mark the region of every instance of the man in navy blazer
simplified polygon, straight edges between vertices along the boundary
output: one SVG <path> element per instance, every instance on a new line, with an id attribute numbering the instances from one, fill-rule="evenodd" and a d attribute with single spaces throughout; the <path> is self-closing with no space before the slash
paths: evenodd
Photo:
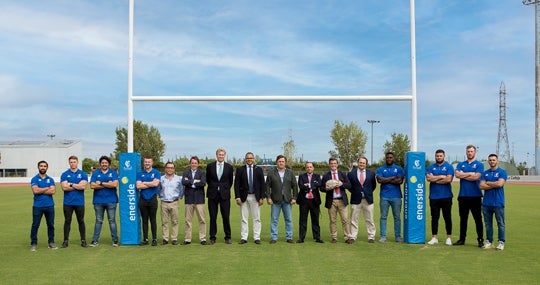
<path id="1" fill-rule="evenodd" d="M 366 168 L 368 161 L 366 157 L 360 157 L 358 160 L 358 168 L 348 173 L 348 177 L 351 183 L 351 201 L 350 199 L 351 207 L 351 216 L 350 220 L 351 228 L 351 239 L 353 243 L 356 240 L 358 235 L 358 224 L 360 213 L 361 211 L 363 213 L 366 225 L 368 242 L 370 243 L 374 243 L 376 233 L 376 229 L 374 221 L 374 206 L 373 193 L 376 188 L 376 177 L 374 172 Z"/>
<path id="2" fill-rule="evenodd" d="M 251 151 L 245 154 L 245 165 L 237 168 L 234 182 L 235 198 L 237 205 L 239 205 L 241 210 L 241 239 L 239 243 L 243 244 L 247 243 L 249 232 L 249 224 L 248 220 L 250 211 L 253 221 L 253 235 L 255 244 L 260 244 L 261 227 L 260 210 L 260 206 L 262 206 L 265 197 L 266 187 L 263 170 L 261 167 L 254 165 L 254 155 Z"/>
<path id="3" fill-rule="evenodd" d="M 225 162 L 226 151 L 222 148 L 216 149 L 216 155 L 217 161 L 208 164 L 206 170 L 206 180 L 208 185 L 207 189 L 208 207 L 210 218 L 210 243 L 211 245 L 215 243 L 217 231 L 217 222 L 218 206 L 221 213 L 225 238 L 225 243 L 231 244 L 230 208 L 230 201 L 231 195 L 230 190 L 233 185 L 233 166 Z"/>
<path id="4" fill-rule="evenodd" d="M 185 224 L 185 237 L 182 245 L 186 245 L 191 244 L 192 219 L 195 211 L 197 214 L 199 225 L 199 238 L 202 245 L 207 245 L 206 236 L 206 228 L 204 204 L 205 203 L 204 188 L 206 184 L 206 177 L 204 171 L 198 169 L 199 163 L 199 159 L 196 155 L 190 158 L 190 169 L 183 172 L 182 179 L 182 185 L 184 185 L 185 193 L 185 215 L 186 219 Z"/>
<path id="5" fill-rule="evenodd" d="M 320 195 L 321 184 L 322 180 L 319 174 L 314 173 L 314 167 L 312 162 L 306 162 L 305 165 L 306 173 L 301 174 L 298 178 L 299 191 L 296 202 L 299 206 L 299 238 L 298 243 L 303 243 L 307 232 L 307 227 L 308 213 L 311 217 L 311 225 L 313 237 L 317 243 L 323 243 L 320 237 L 320 228 L 319 221 L 321 200 Z"/>
<path id="6" fill-rule="evenodd" d="M 348 217 L 348 200 L 346 190 L 351 188 L 351 185 L 346 173 L 342 172 L 338 170 L 338 162 L 336 158 L 329 158 L 329 164 L 330 170 L 322 177 L 322 186 L 326 191 L 326 196 L 325 207 L 328 208 L 330 223 L 330 232 L 332 240 L 331 239 L 332 244 L 337 242 L 337 214 L 339 213 L 341 219 L 345 243 L 351 243 L 350 236 L 350 229 Z M 326 182 L 329 180 L 337 180 L 339 185 L 335 188 L 326 188 Z"/>

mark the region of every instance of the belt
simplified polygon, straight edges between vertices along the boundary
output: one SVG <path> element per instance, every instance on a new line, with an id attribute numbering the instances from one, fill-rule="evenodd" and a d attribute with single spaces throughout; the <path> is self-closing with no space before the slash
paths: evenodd
<path id="1" fill-rule="evenodd" d="M 342 197 L 338 197 L 340 198 L 333 198 L 333 200 L 342 200 Z"/>
<path id="2" fill-rule="evenodd" d="M 172 203 L 178 201 L 178 199 L 176 199 L 172 201 L 163 201 L 161 202 L 168 203 Z"/>

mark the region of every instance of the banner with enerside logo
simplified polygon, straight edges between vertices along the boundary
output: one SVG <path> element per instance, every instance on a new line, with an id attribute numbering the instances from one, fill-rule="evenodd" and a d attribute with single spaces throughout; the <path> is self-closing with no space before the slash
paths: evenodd
<path id="1" fill-rule="evenodd" d="M 122 245 L 139 245 L 141 237 L 140 222 L 138 204 L 138 193 L 136 187 L 136 174 L 140 169 L 141 157 L 139 153 L 120 153 L 119 160 L 119 183 L 120 187 L 119 200 L 120 230 L 121 228 L 120 241 Z"/>
<path id="2" fill-rule="evenodd" d="M 405 168 L 404 203 L 404 241 L 408 243 L 425 243 L 425 233 L 426 227 L 425 223 L 427 211 L 426 189 L 425 178 L 425 152 L 407 152 L 405 162 Z"/>

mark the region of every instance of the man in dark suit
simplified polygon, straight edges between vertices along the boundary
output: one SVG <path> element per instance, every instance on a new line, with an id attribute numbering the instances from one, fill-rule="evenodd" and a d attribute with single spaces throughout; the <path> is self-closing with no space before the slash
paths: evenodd
<path id="1" fill-rule="evenodd" d="M 226 244 L 231 244 L 230 211 L 230 201 L 231 195 L 230 190 L 233 185 L 233 177 L 234 171 L 232 165 L 225 162 L 226 151 L 220 148 L 216 150 L 216 155 L 217 161 L 207 165 L 206 172 L 206 180 L 208 184 L 207 191 L 208 207 L 210 218 L 210 244 L 214 244 L 216 239 L 217 229 L 217 222 L 218 206 L 221 213 Z"/>
<path id="2" fill-rule="evenodd" d="M 337 214 L 339 213 L 341 219 L 345 243 L 351 243 L 350 236 L 350 229 L 348 217 L 348 200 L 346 190 L 351 188 L 351 185 L 346 173 L 344 173 L 338 170 L 338 162 L 336 158 L 329 158 L 329 166 L 330 170 L 322 177 L 322 184 L 326 191 L 326 196 L 325 207 L 328 208 L 330 223 L 330 232 L 332 240 L 331 239 L 332 244 L 337 242 Z M 330 180 L 336 180 L 338 183 L 335 188 L 326 188 L 326 182 Z"/>
<path id="3" fill-rule="evenodd" d="M 303 243 L 307 232 L 307 228 L 308 212 L 311 217 L 311 225 L 313 237 L 317 243 L 323 243 L 320 237 L 320 231 L 319 220 L 321 199 L 319 191 L 321 187 L 321 178 L 319 174 L 313 173 L 314 167 L 312 162 L 306 162 L 305 165 L 306 173 L 300 175 L 298 179 L 299 191 L 297 198 L 297 203 L 299 206 L 299 238 L 298 243 Z"/>
<path id="4" fill-rule="evenodd" d="M 262 168 L 254 165 L 254 155 L 251 151 L 245 154 L 245 165 L 237 168 L 234 182 L 235 196 L 236 203 L 240 206 L 241 212 L 241 239 L 239 243 L 243 244 L 247 243 L 249 232 L 249 225 L 248 220 L 250 211 L 253 219 L 253 231 L 254 241 L 257 245 L 261 243 L 260 239 L 261 229 L 260 208 L 263 204 L 266 190 L 264 175 Z"/>
<path id="5" fill-rule="evenodd" d="M 375 172 L 368 169 L 366 169 L 368 161 L 366 157 L 360 157 L 358 160 L 358 168 L 348 173 L 348 177 L 351 183 L 351 217 L 350 221 L 351 227 L 351 239 L 353 243 L 356 240 L 358 235 L 358 224 L 360 213 L 361 211 L 363 213 L 366 225 L 368 242 L 373 244 L 375 239 L 376 229 L 374 222 L 374 206 L 373 193 L 376 188 L 376 181 Z"/>
<path id="6" fill-rule="evenodd" d="M 276 159 L 276 167 L 271 169 L 267 175 L 266 184 L 266 192 L 267 202 L 271 207 L 271 237 L 270 244 L 276 244 L 278 237 L 278 222 L 281 210 L 283 214 L 285 222 L 286 239 L 287 243 L 295 243 L 293 239 L 292 206 L 292 205 L 296 204 L 296 200 L 298 193 L 298 187 L 296 178 L 292 170 L 286 168 L 286 164 L 287 158 L 283 155 L 278 155 Z"/>
<path id="7" fill-rule="evenodd" d="M 199 238 L 202 245 L 207 245 L 206 236 L 206 228 L 204 204 L 205 203 L 204 188 L 206 184 L 206 179 L 204 171 L 198 169 L 199 163 L 199 159 L 196 155 L 190 158 L 190 169 L 183 172 L 182 179 L 182 184 L 184 185 L 185 193 L 185 215 L 186 219 L 185 224 L 185 238 L 182 245 L 187 245 L 191 244 L 192 228 L 192 219 L 195 211 L 197 214 L 199 225 Z"/>

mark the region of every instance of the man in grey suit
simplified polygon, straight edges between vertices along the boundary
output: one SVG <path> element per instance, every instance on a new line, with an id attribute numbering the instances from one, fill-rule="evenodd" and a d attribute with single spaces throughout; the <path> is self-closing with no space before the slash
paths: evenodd
<path id="1" fill-rule="evenodd" d="M 271 207 L 271 244 L 276 244 L 278 237 L 278 222 L 280 211 L 283 211 L 285 221 L 286 233 L 286 241 L 289 243 L 295 243 L 293 239 L 292 207 L 296 202 L 296 198 L 298 194 L 298 185 L 294 174 L 292 170 L 286 168 L 286 157 L 282 155 L 278 155 L 276 159 L 276 168 L 271 169 L 267 176 L 266 183 L 266 190 L 267 202 Z"/>
<path id="2" fill-rule="evenodd" d="M 366 225 L 368 242 L 370 243 L 374 243 L 376 231 L 374 220 L 374 206 L 373 193 L 376 188 L 376 181 L 375 172 L 372 171 L 366 168 L 368 161 L 366 157 L 360 157 L 358 160 L 358 168 L 348 173 L 348 177 L 351 183 L 351 197 L 350 201 L 351 205 L 350 232 L 351 236 L 350 237 L 351 242 L 353 242 L 357 239 L 358 233 L 358 224 L 360 213 L 362 211 Z"/>

